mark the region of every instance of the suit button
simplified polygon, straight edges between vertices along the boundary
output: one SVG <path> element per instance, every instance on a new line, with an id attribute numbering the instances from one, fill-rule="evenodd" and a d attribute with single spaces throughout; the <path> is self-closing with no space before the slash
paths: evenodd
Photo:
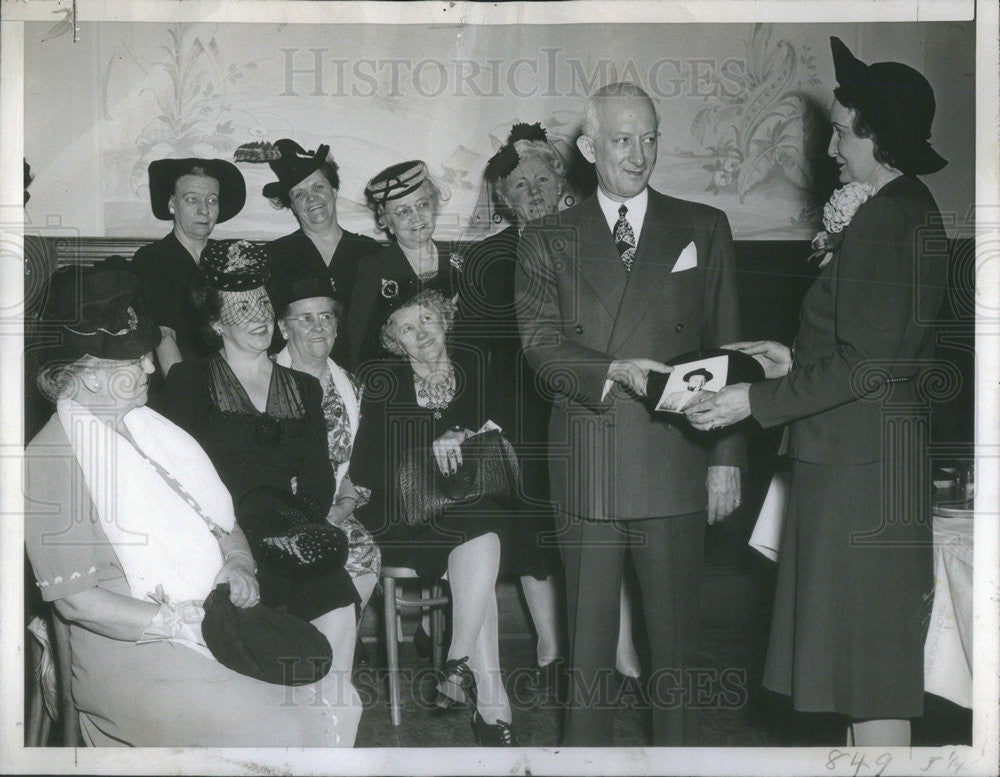
<path id="1" fill-rule="evenodd" d="M 683 331 L 684 327 L 684 323 L 676 323 L 674 327 L 674 331 L 679 333 Z"/>
<path id="2" fill-rule="evenodd" d="M 577 325 L 574 330 L 577 335 L 579 335 L 583 334 L 584 330 L 584 329 L 581 325 Z"/>

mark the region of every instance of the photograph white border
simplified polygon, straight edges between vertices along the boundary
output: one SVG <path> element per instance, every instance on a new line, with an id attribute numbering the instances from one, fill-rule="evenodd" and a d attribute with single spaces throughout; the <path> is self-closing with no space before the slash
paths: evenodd
<path id="1" fill-rule="evenodd" d="M 900 0 L 833 2 L 794 0 L 767 2 L 648 2 L 483 3 L 307 2 L 300 0 L 143 0 L 3 0 L 0 33 L 0 111 L 3 153 L 0 162 L 0 310 L 18 310 L 24 271 L 17 261 L 21 253 L 23 125 L 23 21 L 53 21 L 55 12 L 74 12 L 76 21 L 209 21 L 219 23 L 278 21 L 287 23 L 500 24 L 579 23 L 599 21 L 695 23 L 768 21 L 773 22 L 932 21 L 977 19 L 976 197 L 977 207 L 977 303 L 983 314 L 977 322 L 976 421 L 975 629 L 973 746 L 967 747 L 891 749 L 863 749 L 868 767 L 860 768 L 844 758 L 829 769 L 830 748 L 703 748 L 681 749 L 632 748 L 406 749 L 153 749 L 23 748 L 23 554 L 21 458 L 23 429 L 21 388 L 22 332 L 21 321 L 1 316 L 0 488 L 0 545 L 4 550 L 0 573 L 0 653 L 4 669 L 0 692 L 0 773 L 167 774 L 595 774 L 610 775 L 643 774 L 875 775 L 876 758 L 885 751 L 893 755 L 883 775 L 985 775 L 998 773 L 998 610 L 1000 451 L 998 382 L 1000 349 L 1000 213 L 998 105 L 997 3 L 968 0 Z"/>

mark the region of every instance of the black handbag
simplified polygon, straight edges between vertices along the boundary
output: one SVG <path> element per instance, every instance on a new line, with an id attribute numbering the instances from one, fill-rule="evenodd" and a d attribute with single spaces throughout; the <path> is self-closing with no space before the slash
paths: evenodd
<path id="1" fill-rule="evenodd" d="M 315 521 L 316 511 L 292 494 L 270 486 L 261 486 L 245 493 L 237 503 L 236 514 L 253 548 L 255 559 L 283 577 L 298 579 L 312 579 L 323 576 L 338 568 L 342 568 L 347 561 L 349 544 L 346 534 L 340 529 L 326 522 L 324 516 Z"/>
<path id="2" fill-rule="evenodd" d="M 521 473 L 516 454 L 511 443 L 498 431 L 494 429 L 467 437 L 461 446 L 463 463 L 454 474 L 446 477 L 440 472 L 431 448 L 427 446 L 409 449 L 403 456 L 398 472 L 398 483 L 404 509 L 404 519 L 410 524 L 428 523 L 437 518 L 446 507 L 490 498 L 502 504 L 516 504 L 521 492 Z"/>
<path id="3" fill-rule="evenodd" d="M 282 609 L 275 609 L 262 604 L 242 609 L 231 602 L 229 583 L 221 583 L 209 594 L 204 603 L 205 616 L 200 627 L 206 644 L 218 662 L 234 671 L 269 683 L 296 686 L 316 682 L 327 675 L 332 665 L 333 655 L 329 641 L 314 625 Z"/>

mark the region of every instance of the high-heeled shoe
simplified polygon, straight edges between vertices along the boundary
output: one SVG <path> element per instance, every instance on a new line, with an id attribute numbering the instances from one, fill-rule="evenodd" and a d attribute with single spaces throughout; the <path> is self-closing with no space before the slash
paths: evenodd
<path id="1" fill-rule="evenodd" d="M 487 724 L 477 710 L 474 714 L 471 725 L 478 746 L 491 747 L 518 746 L 518 739 L 509 722 L 499 720 L 494 724 Z"/>
<path id="2" fill-rule="evenodd" d="M 449 710 L 465 706 L 470 703 L 475 704 L 477 697 L 477 691 L 474 674 L 468 664 L 468 656 L 446 661 L 442 671 L 443 677 L 437 685 L 437 698 L 434 705 L 440 710 Z"/>

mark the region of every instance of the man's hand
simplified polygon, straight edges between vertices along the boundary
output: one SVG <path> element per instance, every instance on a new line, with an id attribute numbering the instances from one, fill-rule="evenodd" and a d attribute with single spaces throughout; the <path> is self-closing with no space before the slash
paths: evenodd
<path id="1" fill-rule="evenodd" d="M 660 362 L 646 358 L 632 358 L 612 361 L 608 370 L 608 379 L 617 383 L 629 389 L 638 396 L 645 396 L 648 376 L 649 372 L 670 373 L 673 368 Z"/>
<path id="2" fill-rule="evenodd" d="M 710 525 L 721 521 L 739 507 L 741 500 L 741 475 L 739 467 L 729 466 L 709 466 L 707 476 L 708 501 L 707 512 L 707 520 Z"/>
<path id="3" fill-rule="evenodd" d="M 772 341 L 749 341 L 728 344 L 721 347 L 730 350 L 738 350 L 751 356 L 761 364 L 767 379 L 784 377 L 791 370 L 792 362 L 791 352 L 788 347 L 780 343 Z"/>
<path id="4" fill-rule="evenodd" d="M 749 397 L 750 383 L 739 383 L 723 387 L 718 393 L 700 392 L 703 397 L 697 403 L 689 405 L 684 412 L 691 425 L 698 430 L 705 431 L 732 425 L 750 416 L 751 412 Z"/>

